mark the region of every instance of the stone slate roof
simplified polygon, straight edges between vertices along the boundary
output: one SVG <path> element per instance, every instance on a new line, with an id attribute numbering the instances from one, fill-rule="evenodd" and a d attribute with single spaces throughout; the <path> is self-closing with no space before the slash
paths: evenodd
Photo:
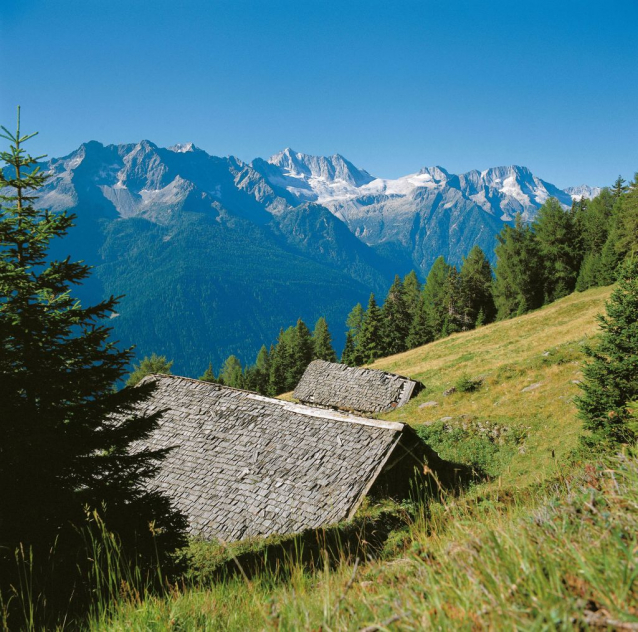
<path id="1" fill-rule="evenodd" d="M 336 522 L 352 516 L 390 460 L 396 461 L 397 446 L 410 430 L 405 424 L 367 419 L 270 398 L 249 392 L 182 377 L 155 375 L 144 379 L 156 381 L 157 387 L 142 409 L 149 413 L 164 410 L 159 427 L 149 439 L 136 445 L 135 449 L 173 447 L 152 484 L 168 495 L 187 517 L 191 534 L 228 541 L 276 533 L 287 534 Z M 392 470 L 391 481 L 396 483 L 398 468 Z"/>
<path id="2" fill-rule="evenodd" d="M 354 411 L 362 413 L 379 413 L 389 411 L 406 403 L 424 387 L 421 383 L 402 376 L 377 370 L 354 367 L 315 359 L 307 368 L 293 394 L 296 399 L 305 404 Z"/>

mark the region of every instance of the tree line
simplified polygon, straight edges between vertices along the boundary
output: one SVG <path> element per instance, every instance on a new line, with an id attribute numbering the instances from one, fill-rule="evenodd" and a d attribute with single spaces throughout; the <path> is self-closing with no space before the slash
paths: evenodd
<path id="1" fill-rule="evenodd" d="M 507 224 L 497 236 L 496 263 L 493 269 L 481 247 L 474 246 L 458 269 L 440 256 L 435 261 L 422 285 L 414 270 L 404 277 L 396 276 L 382 304 L 371 293 L 367 306 L 355 305 L 346 321 L 346 342 L 339 361 L 352 366 L 367 364 L 381 357 L 405 351 L 461 331 L 526 313 L 572 293 L 615 282 L 618 267 L 636 243 L 638 230 L 638 174 L 630 186 L 619 176 L 612 187 L 606 188 L 593 200 L 582 198 L 566 210 L 556 198 L 550 198 L 541 206 L 534 221 L 528 224 L 519 213 L 512 225 Z M 275 344 L 261 347 L 254 364 L 243 367 L 239 359 L 233 354 L 224 362 L 217 377 L 210 365 L 200 379 L 255 391 L 267 395 L 276 395 L 293 389 L 309 363 L 316 358 L 337 361 L 326 318 L 320 318 L 312 333 L 301 319 L 293 326 L 281 331 Z"/>

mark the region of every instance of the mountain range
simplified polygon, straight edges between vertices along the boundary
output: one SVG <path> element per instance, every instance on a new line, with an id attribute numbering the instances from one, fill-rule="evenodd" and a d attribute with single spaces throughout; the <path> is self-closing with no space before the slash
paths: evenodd
<path id="1" fill-rule="evenodd" d="M 187 375 L 200 375 L 211 361 L 216 369 L 231 352 L 244 361 L 252 361 L 261 344 L 273 342 L 279 330 L 303 318 L 311 327 L 320 316 L 327 316 L 338 348 L 343 344 L 345 316 L 356 302 L 365 303 L 371 291 L 383 297 L 394 276 L 415 269 L 422 279 L 439 254 L 455 265 L 477 243 L 493 261 L 497 233 L 519 213 L 530 222 L 544 201 L 553 195 L 567 208 L 575 198 L 597 196 L 598 190 L 584 185 L 563 190 L 537 177 L 524 167 L 501 167 L 455 175 L 440 167 L 430 167 L 394 180 L 375 177 L 338 154 L 328 157 L 306 155 L 288 148 L 266 160 L 258 158 L 248 164 L 234 157 L 214 157 L 191 143 L 162 148 L 146 140 L 135 144 L 104 145 L 92 140 L 68 155 L 39 165 L 51 175 L 37 203 L 54 211 L 69 210 L 77 215 L 76 227 L 55 245 L 54 255 L 80 257 L 95 267 L 91 281 L 79 290 L 81 300 L 93 302 L 108 294 L 125 295 L 112 322 L 116 338 L 126 345 L 137 345 L 138 358 L 155 352 L 175 360 L 174 371 Z"/>

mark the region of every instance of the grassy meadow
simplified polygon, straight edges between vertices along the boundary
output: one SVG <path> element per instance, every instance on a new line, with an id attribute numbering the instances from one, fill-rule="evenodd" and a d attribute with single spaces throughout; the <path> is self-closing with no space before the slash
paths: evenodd
<path id="1" fill-rule="evenodd" d="M 627 452 L 604 462 L 575 462 L 572 455 L 581 429 L 573 399 L 578 392 L 584 343 L 595 341 L 598 315 L 612 289 L 601 288 L 570 296 L 525 316 L 466 332 L 377 362 L 372 366 L 417 378 L 427 386 L 411 403 L 382 417 L 409 423 L 445 458 L 477 468 L 478 478 L 460 493 L 374 507 L 366 503 L 354 523 L 323 531 L 338 535 L 360 529 L 361 548 L 332 547 L 331 554 L 308 560 L 303 557 L 304 538 L 296 540 L 278 564 L 264 564 L 264 570 L 245 572 L 244 560 L 272 555 L 286 538 L 223 545 L 196 541 L 182 554 L 189 568 L 182 581 L 160 595 L 146 594 L 123 575 L 118 592 L 96 593 L 96 606 L 86 627 L 92 630 L 307 630 L 328 632 L 339 630 L 571 630 L 575 629 L 638 630 L 638 458 Z M 393 518 L 392 528 L 372 554 L 365 546 L 389 514 Z M 221 577 L 217 571 L 222 564 L 235 564 L 236 572 Z"/>

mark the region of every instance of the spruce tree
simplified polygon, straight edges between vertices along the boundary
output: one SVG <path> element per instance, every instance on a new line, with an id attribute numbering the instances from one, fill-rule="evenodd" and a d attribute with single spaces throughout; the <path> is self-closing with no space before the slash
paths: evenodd
<path id="1" fill-rule="evenodd" d="M 461 307 L 463 324 L 465 328 L 477 327 L 478 314 L 482 314 L 481 324 L 493 321 L 496 311 L 492 294 L 492 270 L 490 264 L 481 248 L 475 245 L 463 262 L 460 272 Z"/>
<path id="2" fill-rule="evenodd" d="M 203 375 L 198 378 L 199 380 L 207 382 L 216 383 L 217 381 L 213 370 L 212 363 L 209 363 L 208 367 L 204 373 Z"/>
<path id="3" fill-rule="evenodd" d="M 396 275 L 393 283 L 389 290 L 386 299 L 382 308 L 382 314 L 384 322 L 384 344 L 383 355 L 399 353 L 407 349 L 407 340 L 410 329 L 411 321 L 408 306 L 406 301 L 403 283 L 398 275 Z"/>
<path id="4" fill-rule="evenodd" d="M 581 440 L 588 449 L 599 450 L 612 448 L 618 444 L 635 441 L 636 420 L 629 405 L 638 401 L 638 260 L 632 258 L 625 262 L 619 269 L 618 284 L 606 305 L 607 316 L 598 316 L 602 332 L 598 346 L 594 349 L 587 347 L 586 352 L 591 359 L 583 369 L 585 379 L 581 387 L 583 393 L 576 401 L 587 434 Z"/>
<path id="5" fill-rule="evenodd" d="M 321 359 L 330 362 L 336 362 L 336 354 L 332 345 L 332 338 L 325 317 L 321 317 L 317 322 L 312 336 L 313 348 L 313 359 Z"/>
<path id="6" fill-rule="evenodd" d="M 497 319 L 503 319 L 516 315 L 541 306 L 544 298 L 543 291 L 542 263 L 535 237 L 530 227 L 524 223 L 521 216 L 517 214 L 514 226 L 506 225 L 497 237 L 498 243 L 495 249 L 497 260 L 493 290 L 495 305 L 497 309 Z"/>
<path id="7" fill-rule="evenodd" d="M 172 375 L 171 368 L 174 361 L 168 361 L 166 356 L 159 356 L 154 353 L 150 357 L 146 356 L 137 365 L 133 365 L 133 369 L 126 383 L 127 386 L 135 386 L 145 377 L 152 374 L 157 374 Z"/>
<path id="8" fill-rule="evenodd" d="M 412 349 L 428 343 L 434 340 L 435 336 L 426 315 L 426 309 L 422 297 L 415 311 L 414 315 L 408 335 L 407 342 L 408 349 Z"/>
<path id="9" fill-rule="evenodd" d="M 434 262 L 427 277 L 423 291 L 423 300 L 427 325 L 428 329 L 433 332 L 435 338 L 441 338 L 445 325 L 449 318 L 449 311 L 451 295 L 451 290 L 448 280 L 452 271 L 452 267 L 446 262 L 444 257 L 440 256 Z"/>
<path id="10" fill-rule="evenodd" d="M 270 372 L 268 384 L 268 394 L 274 396 L 286 392 L 288 384 L 288 376 L 292 362 L 292 358 L 290 346 L 288 342 L 288 338 L 283 329 L 280 332 L 277 343 L 271 350 L 270 355 Z"/>
<path id="11" fill-rule="evenodd" d="M 155 474 L 165 451 L 129 451 L 132 442 L 145 439 L 157 426 L 159 414 L 144 416 L 138 413 L 139 405 L 151 395 L 154 386 L 151 382 L 135 388 L 115 389 L 132 357 L 132 350 L 121 351 L 109 339 L 111 330 L 103 324 L 115 310 L 118 300 L 114 297 L 88 308 L 72 297 L 72 289 L 89 277 L 90 267 L 69 258 L 52 261 L 48 255 L 52 240 L 65 237 L 76 216 L 37 209 L 36 193 L 48 179 L 36 166 L 36 160 L 26 153 L 22 145 L 33 135 L 21 135 L 19 117 L 15 135 L 3 127 L 1 136 L 9 141 L 11 149 L 0 153 L 0 158 L 8 167 L 0 172 L 0 428 L 0 447 L 0 589 L 14 567 L 13 550 L 20 543 L 33 551 L 35 566 L 45 561 L 56 541 L 55 589 L 64 590 L 68 577 L 82 561 L 74 555 L 79 545 L 77 528 L 87 528 L 85 509 L 100 512 L 108 529 L 117 533 L 126 551 L 143 566 L 154 562 L 156 546 L 160 552 L 179 545 L 185 522 L 158 491 L 146 491 L 145 483 Z M 148 528 L 154 522 L 155 538 Z"/>
<path id="12" fill-rule="evenodd" d="M 298 319 L 296 326 L 290 330 L 287 335 L 290 341 L 291 355 L 291 362 L 287 376 L 287 390 L 293 390 L 303 375 L 304 371 L 313 359 L 314 349 L 312 335 L 309 329 L 302 319 Z"/>
<path id="13" fill-rule="evenodd" d="M 349 329 L 346 333 L 346 337 L 344 349 L 343 349 L 340 361 L 343 364 L 350 366 L 355 366 L 359 365 L 355 361 L 355 354 L 356 352 L 352 333 Z"/>
<path id="14" fill-rule="evenodd" d="M 579 253 L 577 249 L 577 236 L 571 212 L 564 210 L 558 200 L 552 197 L 547 200 L 540 208 L 533 226 L 542 266 L 544 299 L 546 303 L 552 302 L 569 294 L 574 290 L 580 264 Z"/>
<path id="15" fill-rule="evenodd" d="M 358 351 L 362 358 L 362 363 L 371 363 L 383 355 L 384 344 L 383 337 L 383 331 L 384 329 L 381 311 L 376 302 L 373 292 L 370 297 L 358 338 Z"/>

